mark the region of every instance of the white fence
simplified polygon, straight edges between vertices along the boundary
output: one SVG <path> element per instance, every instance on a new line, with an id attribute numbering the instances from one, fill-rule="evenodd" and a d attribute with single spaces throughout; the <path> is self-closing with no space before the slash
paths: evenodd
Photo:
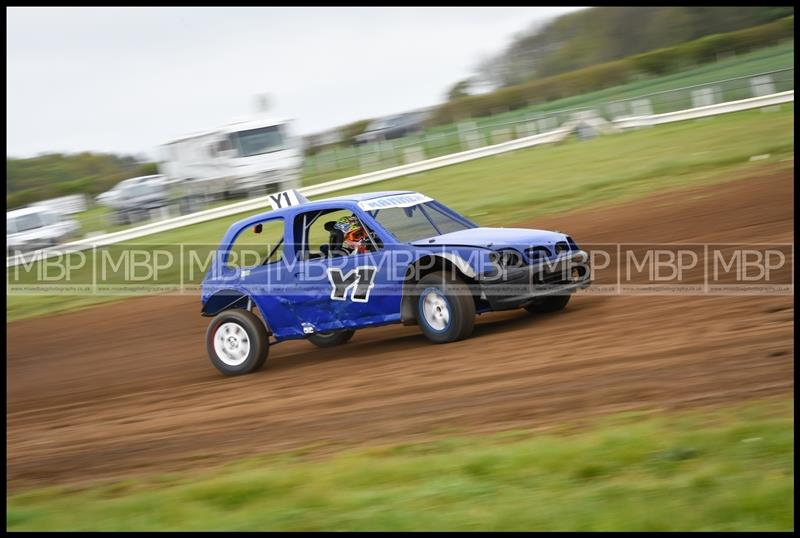
<path id="1" fill-rule="evenodd" d="M 621 118 L 614 121 L 614 125 L 621 129 L 647 126 L 651 126 L 666 123 L 706 117 L 721 114 L 755 108 L 767 107 L 793 101 L 793 90 L 735 101 L 714 104 L 685 110 L 660 114 Z"/>
<path id="2" fill-rule="evenodd" d="M 590 111 L 608 121 L 624 117 L 660 114 L 787 91 L 794 89 L 794 68 L 790 67 L 648 93 L 611 101 L 591 99 L 581 106 L 566 108 L 553 108 L 552 104 L 530 102 L 531 106 L 516 110 L 498 108 L 490 118 L 465 119 L 447 127 L 440 126 L 397 139 L 379 140 L 358 146 L 338 145 L 320 149 L 305 157 L 303 176 L 312 183 L 358 174 L 362 174 L 436 157 L 550 131 L 570 120 L 577 113 Z"/>
<path id="3" fill-rule="evenodd" d="M 578 121 L 571 121 L 551 131 L 461 152 L 332 181 L 298 189 L 307 197 L 331 193 L 340 190 L 378 182 L 516 150 L 559 141 L 570 135 L 577 126 Z M 60 255 L 66 252 L 78 251 L 122 242 L 190 225 L 260 209 L 267 210 L 269 205 L 265 196 L 147 224 L 117 232 L 64 244 L 57 247 L 7 258 L 7 267 Z M 619 129 L 634 128 L 705 117 L 756 108 L 766 107 L 793 101 L 793 90 L 778 93 L 662 114 L 621 118 L 614 121 L 613 125 Z"/>

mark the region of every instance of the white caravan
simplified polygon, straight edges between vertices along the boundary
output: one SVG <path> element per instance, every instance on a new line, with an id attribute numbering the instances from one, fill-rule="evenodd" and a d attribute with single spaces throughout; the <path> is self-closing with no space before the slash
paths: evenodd
<path id="1" fill-rule="evenodd" d="M 194 197 L 201 196 L 206 199 L 242 195 L 253 196 L 295 188 L 299 185 L 303 156 L 300 138 L 291 135 L 288 120 L 260 116 L 253 119 L 231 123 L 220 129 L 181 138 L 162 146 L 162 157 L 159 167 L 170 183 L 177 182 L 181 186 L 183 194 Z"/>

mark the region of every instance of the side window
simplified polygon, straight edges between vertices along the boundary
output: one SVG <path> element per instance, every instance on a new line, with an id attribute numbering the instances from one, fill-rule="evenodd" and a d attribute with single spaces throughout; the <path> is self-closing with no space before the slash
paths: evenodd
<path id="1" fill-rule="evenodd" d="M 308 260 L 342 256 L 361 253 L 372 252 L 382 247 L 376 236 L 369 237 L 370 231 L 367 227 L 353 211 L 348 209 L 331 209 L 300 214 L 296 217 L 295 228 L 296 237 L 304 238 L 295 246 L 300 259 Z"/>
<path id="2" fill-rule="evenodd" d="M 284 221 L 281 217 L 259 223 L 241 231 L 235 240 L 229 252 L 226 266 L 230 268 L 248 268 L 277 262 L 282 259 L 284 251 Z"/>

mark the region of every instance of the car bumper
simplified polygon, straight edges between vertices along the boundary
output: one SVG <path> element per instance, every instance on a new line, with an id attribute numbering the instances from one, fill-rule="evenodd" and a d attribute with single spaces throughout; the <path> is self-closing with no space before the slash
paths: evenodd
<path id="1" fill-rule="evenodd" d="M 591 272 L 588 253 L 579 249 L 553 261 L 536 263 L 519 267 L 507 268 L 502 274 L 484 275 L 477 279 L 481 298 L 487 301 L 492 310 L 503 310 L 521 307 L 548 296 L 570 294 L 591 285 Z"/>

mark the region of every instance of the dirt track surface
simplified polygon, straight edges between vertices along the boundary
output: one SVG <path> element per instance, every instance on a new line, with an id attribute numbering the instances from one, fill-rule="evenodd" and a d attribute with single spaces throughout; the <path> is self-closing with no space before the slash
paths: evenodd
<path id="1" fill-rule="evenodd" d="M 254 375 L 225 379 L 209 364 L 203 344 L 207 318 L 200 318 L 198 297 L 148 297 L 8 325 L 7 400 L 7 476 L 10 490 L 163 471 L 206 467 L 238 457 L 315 445 L 344 446 L 423 439 L 449 428 L 465 432 L 484 432 L 540 426 L 626 410 L 674 409 L 793 394 L 793 297 L 625 297 L 577 295 L 563 313 L 533 317 L 522 310 L 480 316 L 472 339 L 447 345 L 430 345 L 416 327 L 393 326 L 360 331 L 347 346 L 322 351 L 303 341 L 286 342 L 272 348 L 265 368 Z M 528 226 L 567 230 L 580 242 L 793 242 L 793 176 L 783 172 L 714 187 L 663 195 L 620 206 L 538 220 Z"/>

